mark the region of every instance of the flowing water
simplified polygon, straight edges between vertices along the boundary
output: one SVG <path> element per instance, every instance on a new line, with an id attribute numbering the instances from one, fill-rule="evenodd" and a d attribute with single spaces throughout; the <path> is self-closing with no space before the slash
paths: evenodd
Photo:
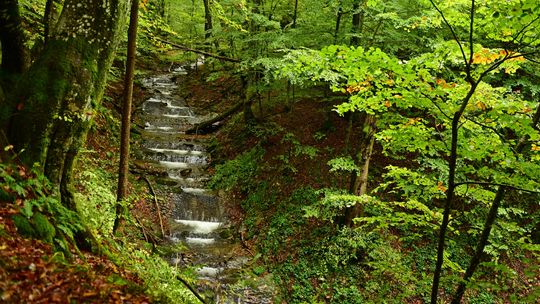
<path id="1" fill-rule="evenodd" d="M 189 249 L 170 258 L 172 263 L 179 266 L 196 266 L 200 291 L 206 293 L 211 290 L 211 302 L 220 303 L 271 303 L 272 291 L 268 285 L 248 286 L 239 282 L 247 281 L 246 276 L 250 276 L 244 269 L 251 259 L 238 253 L 238 246 L 232 238 L 223 205 L 219 197 L 205 186 L 211 177 L 206 170 L 210 163 L 210 157 L 206 150 L 210 138 L 206 136 L 184 134 L 194 124 L 208 119 L 212 114 L 196 114 L 196 109 L 189 107 L 184 99 L 179 96 L 179 85 L 174 81 L 187 76 L 189 68 L 197 67 L 195 63 L 190 67 L 181 67 L 170 73 L 160 75 L 143 80 L 143 86 L 149 90 L 152 96 L 143 103 L 143 109 L 144 130 L 142 134 L 142 161 L 145 166 L 153 168 L 153 172 L 162 172 L 167 176 L 156 180 L 160 183 L 158 195 L 171 201 L 173 208 L 171 223 L 171 232 L 169 238 L 172 242 L 183 242 Z"/>

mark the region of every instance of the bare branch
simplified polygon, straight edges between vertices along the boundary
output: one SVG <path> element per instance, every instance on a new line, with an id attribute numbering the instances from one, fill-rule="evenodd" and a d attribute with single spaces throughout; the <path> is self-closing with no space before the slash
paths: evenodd
<path id="1" fill-rule="evenodd" d="M 434 2 L 433 0 L 429 0 L 432 5 L 437 11 L 441 16 L 444 22 L 450 30 L 452 34 L 455 41 L 457 42 L 461 52 L 464 62 L 467 66 L 470 66 L 467 60 L 467 58 L 460 40 L 453 28 L 448 21 L 443 13 Z"/>
<path id="2" fill-rule="evenodd" d="M 210 57 L 215 58 L 219 60 L 237 63 L 241 62 L 241 60 L 234 58 L 227 57 L 218 55 L 203 51 L 194 49 L 168 41 L 158 38 L 156 38 L 156 40 L 169 45 L 175 48 L 199 54 Z"/>
<path id="3" fill-rule="evenodd" d="M 537 16 L 537 17 L 524 26 L 521 30 L 517 32 L 515 36 L 514 36 L 512 40 L 515 41 L 525 32 L 525 30 L 537 21 L 540 20 L 540 16 Z M 522 38 L 519 39 L 520 42 L 518 43 L 521 43 L 524 36 L 523 34 Z"/>
<path id="4" fill-rule="evenodd" d="M 486 129 L 488 129 L 495 133 L 503 142 L 508 142 L 508 141 L 503 134 L 501 134 L 498 130 L 494 128 L 474 120 L 469 117 L 465 116 L 464 117 L 465 119 L 469 121 Z"/>
<path id="5" fill-rule="evenodd" d="M 469 40 L 470 48 L 469 67 L 472 63 L 473 61 L 473 38 L 474 24 L 475 4 L 475 0 L 472 0 L 470 14 L 470 25 Z"/>

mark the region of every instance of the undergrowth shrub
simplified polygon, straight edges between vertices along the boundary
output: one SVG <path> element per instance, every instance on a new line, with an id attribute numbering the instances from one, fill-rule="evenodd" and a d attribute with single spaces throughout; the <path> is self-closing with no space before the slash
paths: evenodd
<path id="1" fill-rule="evenodd" d="M 77 208 L 82 220 L 90 229 L 98 235 L 108 235 L 112 232 L 115 216 L 116 196 L 114 179 L 112 174 L 97 168 L 89 167 L 87 169 L 77 173 L 79 182 L 78 189 L 79 191 L 74 195 L 77 203 Z"/>
<path id="2" fill-rule="evenodd" d="M 143 249 L 138 248 L 136 245 L 129 243 L 118 248 L 117 258 L 120 264 L 136 274 L 144 280 L 146 293 L 153 297 L 154 300 L 160 303 L 201 303 L 182 283 L 178 278 L 181 274 L 179 270 L 171 266 L 162 258 Z"/>
<path id="3" fill-rule="evenodd" d="M 83 229 L 76 213 L 62 205 L 54 191 L 52 186 L 45 176 L 35 169 L 29 169 L 25 167 L 12 164 L 0 164 L 0 198 L 0 202 L 10 202 L 15 204 L 19 213 L 13 216 L 14 223 L 21 234 L 30 237 L 42 240 L 55 246 L 57 249 L 69 254 L 69 248 L 68 243 L 73 241 L 74 234 Z"/>
<path id="4" fill-rule="evenodd" d="M 209 184 L 209 187 L 216 189 L 230 190 L 236 187 L 239 191 L 247 192 L 255 186 L 254 178 L 258 171 L 258 164 L 261 160 L 264 154 L 264 150 L 261 146 L 256 146 L 251 149 L 241 154 L 236 158 L 216 167 L 216 171 Z"/>

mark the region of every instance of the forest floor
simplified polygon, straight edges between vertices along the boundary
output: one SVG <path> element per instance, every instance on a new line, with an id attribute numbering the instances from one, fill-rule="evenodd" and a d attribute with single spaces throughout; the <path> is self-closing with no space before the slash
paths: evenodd
<path id="1" fill-rule="evenodd" d="M 54 250 L 51 245 L 36 239 L 31 239 L 21 236 L 13 222 L 12 216 L 18 213 L 25 201 L 18 201 L 16 205 L 12 202 L 0 202 L 0 302 L 7 303 L 151 303 L 151 298 L 145 294 L 142 280 L 132 273 L 116 265 L 108 258 L 87 252 L 76 252 L 72 249 L 71 258 L 65 257 L 63 253 Z M 115 136 L 111 137 L 109 132 L 102 132 L 107 128 L 106 121 L 98 119 L 96 123 L 96 131 L 92 132 L 88 139 L 88 146 L 96 151 L 96 159 L 109 159 L 107 152 L 114 153 L 118 151 L 118 143 L 113 143 Z M 109 85 L 107 95 L 113 100 L 118 100 L 122 85 L 119 81 Z M 138 87 L 135 91 L 136 98 L 142 98 L 143 94 Z M 103 169 L 114 171 L 116 167 L 112 167 Z M 114 108 L 114 104 L 108 104 L 109 108 Z"/>
<path id="2" fill-rule="evenodd" d="M 0 302 L 5 303 L 144 303 L 150 303 L 149 297 L 145 295 L 141 286 L 141 280 L 131 273 L 118 267 L 106 258 L 85 252 L 80 254 L 72 251 L 72 259 L 64 258 L 63 254 L 54 251 L 50 245 L 38 240 L 22 237 L 17 231 L 11 219 L 12 215 L 18 212 L 16 206 L 2 202 L 0 209 Z"/>

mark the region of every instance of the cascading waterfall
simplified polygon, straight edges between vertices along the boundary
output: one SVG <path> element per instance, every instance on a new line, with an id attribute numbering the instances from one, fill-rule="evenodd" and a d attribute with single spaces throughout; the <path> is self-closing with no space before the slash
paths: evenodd
<path id="1" fill-rule="evenodd" d="M 211 179 L 205 168 L 209 165 L 209 156 L 206 150 L 207 138 L 199 135 L 188 135 L 184 132 L 195 124 L 209 118 L 196 115 L 194 109 L 188 106 L 183 98 L 176 95 L 179 86 L 172 80 L 187 73 L 184 68 L 179 68 L 170 73 L 149 78 L 143 80 L 143 85 L 153 94 L 143 104 L 144 131 L 141 136 L 142 161 L 148 166 L 166 171 L 166 182 L 162 182 L 160 189 L 165 189 L 160 195 L 170 200 L 174 205 L 170 239 L 175 242 L 183 242 L 188 246 L 193 256 L 189 264 L 200 266 L 197 271 L 200 278 L 209 282 L 223 291 L 229 282 L 237 281 L 242 268 L 249 259 L 242 256 L 237 256 L 233 253 L 234 243 L 228 238 L 221 237 L 227 229 L 225 213 L 218 197 L 204 186 Z M 245 289 L 231 291 L 232 295 L 216 293 L 214 297 L 215 303 L 271 303 L 269 292 L 246 287 Z M 187 263 L 177 257 L 173 257 L 171 263 Z M 197 67 L 194 63 L 191 68 Z"/>

